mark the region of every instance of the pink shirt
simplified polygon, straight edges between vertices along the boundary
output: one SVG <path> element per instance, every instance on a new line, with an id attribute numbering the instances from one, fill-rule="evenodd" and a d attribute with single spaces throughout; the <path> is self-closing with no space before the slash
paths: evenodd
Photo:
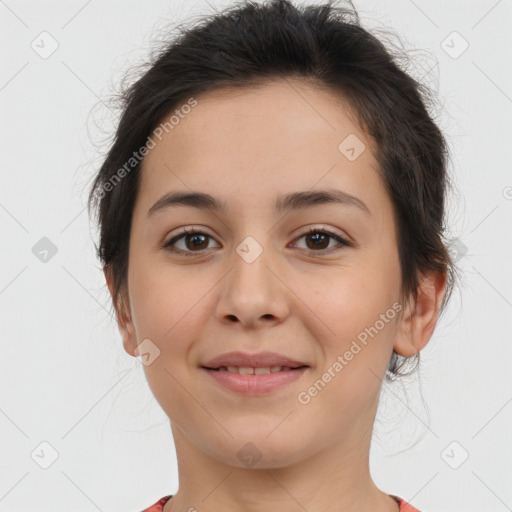
<path id="1" fill-rule="evenodd" d="M 164 506 L 167 502 L 173 495 L 169 495 L 163 497 L 157 502 L 148 508 L 145 509 L 141 512 L 162 512 Z M 396 496 L 390 495 L 400 504 L 400 512 L 421 512 L 415 508 L 411 505 L 406 502 L 401 498 Z"/>

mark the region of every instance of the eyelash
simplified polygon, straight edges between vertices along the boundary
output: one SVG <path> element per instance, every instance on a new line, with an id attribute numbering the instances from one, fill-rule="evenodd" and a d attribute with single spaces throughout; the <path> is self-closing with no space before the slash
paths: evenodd
<path id="1" fill-rule="evenodd" d="M 198 251 L 184 251 L 180 249 L 173 248 L 172 245 L 187 235 L 196 234 L 204 235 L 210 238 L 214 238 L 211 235 L 193 228 L 185 228 L 182 233 L 181 233 L 165 243 L 163 247 L 171 252 L 184 255 L 188 257 L 196 255 L 207 250 L 205 249 Z M 353 244 L 340 236 L 328 230 L 313 227 L 300 234 L 296 240 L 298 240 L 312 233 L 319 233 L 327 235 L 331 238 L 333 238 L 339 242 L 343 246 L 351 247 Z M 303 250 L 310 254 L 324 254 L 331 251 L 333 248 L 316 251 L 304 249 Z"/>

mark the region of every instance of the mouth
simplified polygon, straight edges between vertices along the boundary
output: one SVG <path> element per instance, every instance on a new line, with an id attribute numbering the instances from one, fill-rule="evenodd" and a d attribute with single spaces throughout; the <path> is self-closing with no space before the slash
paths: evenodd
<path id="1" fill-rule="evenodd" d="M 234 351 L 221 354 L 209 360 L 201 362 L 200 370 L 210 379 L 210 383 L 214 383 L 224 390 L 247 395 L 259 395 L 279 389 L 286 389 L 285 386 L 299 379 L 310 370 L 310 366 L 303 360 L 292 358 L 284 354 L 270 351 L 264 351 L 253 353 L 238 351 Z"/>
<path id="2" fill-rule="evenodd" d="M 210 370 L 220 372 L 226 372 L 244 375 L 261 375 L 273 373 L 292 371 L 310 367 L 307 365 L 302 365 L 297 367 L 283 366 L 257 367 L 248 367 L 226 366 L 222 366 L 215 368 L 201 366 L 207 370 Z"/>
<path id="3" fill-rule="evenodd" d="M 201 370 L 205 373 L 212 382 L 219 385 L 220 389 L 226 390 L 241 395 L 245 395 L 260 396 L 269 393 L 273 391 L 286 389 L 286 385 L 290 385 L 301 378 L 310 368 L 307 364 L 296 367 L 277 366 L 265 367 L 247 367 L 223 366 L 216 368 L 201 366 Z"/>

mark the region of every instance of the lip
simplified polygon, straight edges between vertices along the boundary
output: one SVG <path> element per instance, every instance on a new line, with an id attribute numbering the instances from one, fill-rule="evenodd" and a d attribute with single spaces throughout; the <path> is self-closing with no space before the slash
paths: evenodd
<path id="1" fill-rule="evenodd" d="M 217 356 L 201 365 L 201 369 L 219 384 L 225 388 L 240 394 L 256 395 L 270 392 L 298 380 L 310 367 L 306 363 L 296 360 L 275 352 L 265 351 L 254 353 L 249 353 L 238 351 L 234 351 Z M 264 374 L 241 374 L 218 370 L 218 368 L 227 366 L 246 367 L 295 367 L 295 369 Z"/>
<path id="2" fill-rule="evenodd" d="M 257 395 L 271 392 L 297 380 L 310 368 L 304 367 L 292 370 L 282 371 L 266 374 L 256 374 L 252 375 L 233 373 L 226 371 L 215 370 L 202 367 L 201 370 L 211 376 L 217 383 L 226 388 L 237 393 L 248 395 Z"/>
<path id="3" fill-rule="evenodd" d="M 309 366 L 307 363 L 291 359 L 276 352 L 266 351 L 255 353 L 247 353 L 239 351 L 233 351 L 218 356 L 200 365 L 207 369 L 231 366 L 242 367 L 269 367 L 273 366 L 294 367 Z"/>

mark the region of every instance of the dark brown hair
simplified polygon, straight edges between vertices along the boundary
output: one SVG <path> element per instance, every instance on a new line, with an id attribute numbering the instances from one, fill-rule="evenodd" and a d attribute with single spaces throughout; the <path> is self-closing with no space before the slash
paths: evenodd
<path id="1" fill-rule="evenodd" d="M 111 273 L 115 287 L 114 304 L 127 290 L 128 251 L 132 214 L 140 183 L 140 159 L 131 160 L 162 120 L 180 105 L 187 104 L 191 97 L 222 86 L 236 87 L 253 86 L 275 79 L 298 78 L 335 93 L 346 102 L 365 131 L 373 138 L 380 174 L 393 205 L 398 237 L 397 241 L 401 268 L 401 298 L 417 297 L 420 274 L 434 271 L 447 274 L 447 285 L 440 310 L 444 310 L 456 278 L 456 268 L 444 239 L 445 194 L 448 186 L 447 164 L 448 154 L 446 141 L 427 109 L 431 94 L 429 89 L 399 67 L 396 56 L 376 37 L 363 28 L 354 8 L 335 6 L 332 0 L 322 5 L 296 7 L 289 0 L 270 0 L 263 4 L 248 1 L 202 19 L 191 26 L 183 28 L 153 57 L 148 70 L 120 94 L 122 112 L 113 143 L 91 187 L 88 208 L 96 207 L 101 239 L 96 251 L 104 267 Z M 418 355 L 407 359 L 393 352 L 387 378 L 406 374 L 403 370 L 411 362 L 417 367 Z"/>

